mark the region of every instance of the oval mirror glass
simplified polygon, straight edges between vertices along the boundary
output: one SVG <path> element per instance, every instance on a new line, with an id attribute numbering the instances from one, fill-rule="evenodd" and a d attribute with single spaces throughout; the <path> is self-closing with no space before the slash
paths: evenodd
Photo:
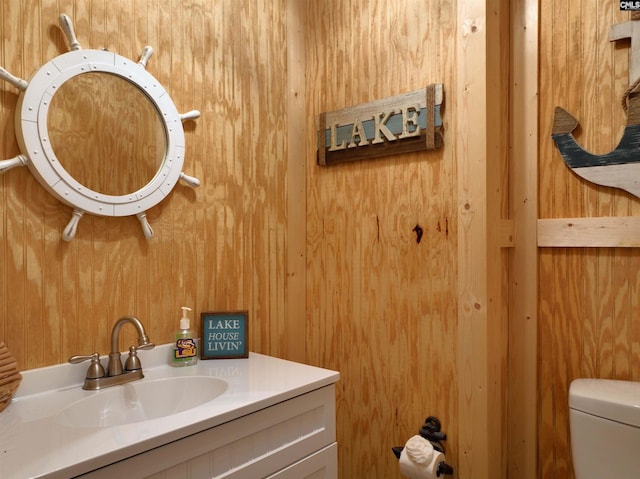
<path id="1" fill-rule="evenodd" d="M 83 186 L 99 193 L 115 196 L 127 195 L 141 189 L 151 181 L 162 166 L 167 148 L 167 134 L 160 114 L 153 103 L 136 85 L 117 75 L 104 72 L 88 72 L 76 76 L 63 83 L 52 97 L 47 120 L 50 143 L 61 166 Z"/>

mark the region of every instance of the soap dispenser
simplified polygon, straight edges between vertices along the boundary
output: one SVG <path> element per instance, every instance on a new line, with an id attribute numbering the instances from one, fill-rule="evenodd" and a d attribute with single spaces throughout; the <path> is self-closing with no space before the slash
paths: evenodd
<path id="1" fill-rule="evenodd" d="M 182 310 L 182 316 L 179 323 L 179 328 L 176 332 L 175 337 L 175 346 L 173 349 L 173 354 L 171 360 L 171 365 L 176 367 L 187 366 L 191 366 L 197 364 L 198 359 L 195 335 L 190 326 L 190 320 L 186 313 L 192 309 L 183 305 Z"/>

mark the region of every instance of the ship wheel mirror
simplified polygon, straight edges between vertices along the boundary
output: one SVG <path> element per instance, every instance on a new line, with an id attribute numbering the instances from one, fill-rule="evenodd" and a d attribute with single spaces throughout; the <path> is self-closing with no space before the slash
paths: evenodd
<path id="1" fill-rule="evenodd" d="M 21 154 L 0 162 L 0 174 L 19 166 L 26 166 L 49 193 L 74 209 L 62 235 L 64 241 L 71 241 L 84 214 L 107 216 L 138 216 L 145 237 L 152 238 L 154 234 L 145 212 L 167 197 L 179 180 L 194 188 L 200 186 L 200 180 L 182 172 L 185 153 L 184 121 L 197 119 L 201 115 L 196 109 L 180 115 L 170 97 L 157 79 L 145 69 L 154 51 L 148 46 L 144 48 L 137 62 L 105 50 L 82 49 L 76 37 L 69 16 L 62 14 L 59 23 L 69 43 L 69 51 L 53 59 L 38 69 L 29 81 L 17 77 L 0 67 L 0 78 L 19 90 L 15 116 L 16 137 Z"/>

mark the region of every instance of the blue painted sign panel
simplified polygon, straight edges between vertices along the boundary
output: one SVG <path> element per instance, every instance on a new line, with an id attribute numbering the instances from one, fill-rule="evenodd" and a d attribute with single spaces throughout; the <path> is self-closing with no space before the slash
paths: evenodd
<path id="1" fill-rule="evenodd" d="M 205 312 L 201 314 L 201 339 L 202 343 L 201 348 L 201 359 L 247 358 L 249 353 L 248 346 L 248 311 L 239 311 L 237 312 Z"/>

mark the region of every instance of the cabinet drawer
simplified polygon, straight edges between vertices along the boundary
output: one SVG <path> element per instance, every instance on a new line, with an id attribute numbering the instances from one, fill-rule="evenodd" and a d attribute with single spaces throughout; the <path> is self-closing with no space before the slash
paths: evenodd
<path id="1" fill-rule="evenodd" d="M 333 444 L 270 476 L 264 479 L 337 479 L 337 470 L 338 466 L 337 457 L 337 442 Z"/>
<path id="2" fill-rule="evenodd" d="M 179 440 L 151 450 L 78 477 L 90 479 L 104 479 L 116 477 L 160 479 L 238 479 L 266 477 L 335 442 L 336 437 L 335 422 L 335 385 L 330 385 Z"/>

